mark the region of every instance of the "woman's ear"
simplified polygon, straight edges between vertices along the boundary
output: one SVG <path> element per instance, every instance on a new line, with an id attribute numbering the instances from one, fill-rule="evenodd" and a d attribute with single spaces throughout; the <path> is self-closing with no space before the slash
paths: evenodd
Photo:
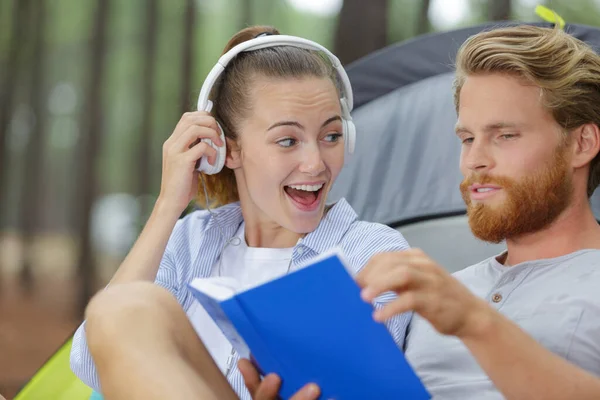
<path id="1" fill-rule="evenodd" d="M 234 170 L 241 167 L 241 152 L 237 141 L 233 140 L 229 138 L 226 138 L 226 144 L 227 148 L 225 166 L 230 169 Z"/>
<path id="2" fill-rule="evenodd" d="M 572 131 L 572 138 L 574 146 L 574 151 L 572 163 L 574 168 L 578 168 L 590 163 L 600 151 L 600 128 L 596 125 L 592 123 L 587 123 Z"/>

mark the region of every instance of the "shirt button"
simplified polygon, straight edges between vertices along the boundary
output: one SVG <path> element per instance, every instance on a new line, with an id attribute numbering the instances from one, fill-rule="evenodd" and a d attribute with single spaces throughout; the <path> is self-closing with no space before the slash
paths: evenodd
<path id="1" fill-rule="evenodd" d="M 301 247 L 300 246 L 297 250 L 297 254 L 300 255 L 304 254 L 303 253 L 303 248 Z"/>
<path id="2" fill-rule="evenodd" d="M 495 303 L 499 303 L 502 299 L 503 298 L 501 294 L 499 293 L 495 293 L 492 297 L 492 301 Z"/>

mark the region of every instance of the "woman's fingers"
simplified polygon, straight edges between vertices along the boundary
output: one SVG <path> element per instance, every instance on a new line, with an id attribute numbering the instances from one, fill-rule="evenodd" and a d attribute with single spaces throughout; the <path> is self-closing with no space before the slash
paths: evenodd
<path id="1" fill-rule="evenodd" d="M 184 113 L 178 122 L 171 136 L 174 141 L 184 132 L 192 125 L 205 126 L 213 129 L 216 131 L 218 130 L 216 121 L 214 117 L 208 113 L 204 111 L 197 111 L 193 112 L 188 112 Z"/>
<path id="2" fill-rule="evenodd" d="M 244 380 L 244 382 L 249 391 L 253 397 L 260 385 L 261 381 L 259 373 L 249 360 L 245 359 L 240 359 L 238 363 L 238 367 Z"/>
<path id="3" fill-rule="evenodd" d="M 203 142 L 199 142 L 192 147 L 184 153 L 186 164 L 191 162 L 195 163 L 197 161 L 202 157 L 208 157 L 208 161 L 210 165 L 214 165 L 216 161 L 217 151 L 211 146 L 207 143 Z"/>
<path id="4" fill-rule="evenodd" d="M 222 142 L 216 130 L 208 127 L 196 125 L 192 125 L 174 142 L 170 146 L 168 149 L 168 155 L 174 155 L 179 154 L 184 152 L 192 146 L 196 142 L 202 139 L 209 139 L 217 146 L 221 146 L 217 143 L 222 143 Z"/>

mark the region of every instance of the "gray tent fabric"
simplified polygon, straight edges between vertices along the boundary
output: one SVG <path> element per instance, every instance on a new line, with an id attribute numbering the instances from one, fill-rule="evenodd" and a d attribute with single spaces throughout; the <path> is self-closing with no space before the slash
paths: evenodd
<path id="1" fill-rule="evenodd" d="M 431 77 L 396 90 L 370 102 L 357 110 L 353 116 L 357 130 L 357 144 L 355 153 L 336 181 L 330 196 L 334 198 L 344 196 L 359 212 L 362 218 L 391 225 L 427 215 L 452 213 L 465 209 L 458 187 L 462 179 L 458 167 L 458 158 L 460 151 L 460 143 L 454 133 L 456 119 L 451 92 L 453 74 L 447 73 L 442 75 Z"/>
<path id="2" fill-rule="evenodd" d="M 413 248 L 421 248 L 431 257 L 450 272 L 454 272 L 479 262 L 489 257 L 500 254 L 506 248 L 505 243 L 496 244 L 486 243 L 474 237 L 468 226 L 468 220 L 466 215 L 445 217 L 404 225 L 398 229 Z"/>
<path id="3" fill-rule="evenodd" d="M 456 118 L 452 95 L 453 63 L 457 49 L 471 35 L 500 24 L 494 24 L 423 36 L 376 52 L 346 67 L 356 96 L 353 118 L 357 128 L 357 150 L 340 174 L 329 196 L 330 202 L 345 197 L 362 219 L 383 223 L 401 230 L 412 247 L 421 247 L 453 272 L 503 250 L 503 244 L 491 245 L 479 241 L 472 236 L 465 216 L 466 210 L 458 188 L 462 178 L 458 166 L 461 145 L 454 133 Z M 600 51 L 600 29 L 577 25 L 566 25 L 565 30 L 591 45 L 596 51 Z M 600 220 L 600 190 L 592 198 L 592 209 Z M 545 23 L 532 25 L 551 26 Z M 515 25 L 513 22 L 499 25 Z"/>
<path id="4" fill-rule="evenodd" d="M 352 83 L 354 98 L 354 107 L 357 108 L 398 88 L 430 77 L 448 72 L 452 72 L 456 53 L 461 44 L 469 37 L 483 30 L 488 30 L 498 27 L 520 25 L 515 22 L 506 21 L 504 22 L 488 23 L 456 30 L 422 35 L 403 42 L 398 43 L 372 53 L 352 63 L 346 67 L 349 78 Z M 596 52 L 600 52 L 600 28 L 574 24 L 567 24 L 564 29 L 569 33 L 592 46 Z M 553 27 L 549 22 L 527 23 L 536 26 Z"/>

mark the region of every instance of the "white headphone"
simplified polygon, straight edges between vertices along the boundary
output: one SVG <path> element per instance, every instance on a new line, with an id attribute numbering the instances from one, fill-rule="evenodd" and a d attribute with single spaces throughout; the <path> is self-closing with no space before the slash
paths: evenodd
<path id="1" fill-rule="evenodd" d="M 347 75 L 338 58 L 323 46 L 309 40 L 289 35 L 269 35 L 265 36 L 261 34 L 256 38 L 240 43 L 219 58 L 217 63 L 208 74 L 201 89 L 198 100 L 198 110 L 211 112 L 213 104 L 209 97 L 212 88 L 229 63 L 241 52 L 252 51 L 265 48 L 280 46 L 291 46 L 304 49 L 320 51 L 326 55 L 336 70 L 342 85 L 342 96 L 340 100 L 342 113 L 343 135 L 345 146 L 346 158 L 354 153 L 356 134 L 355 127 L 350 113 L 353 108 L 353 97 L 351 85 Z M 219 147 L 215 146 L 210 139 L 201 139 L 217 151 L 215 166 L 209 164 L 206 157 L 202 157 L 199 164 L 198 170 L 208 175 L 219 173 L 224 166 L 226 155 L 226 145 Z M 222 142 L 225 143 L 224 133 L 218 122 Z"/>

